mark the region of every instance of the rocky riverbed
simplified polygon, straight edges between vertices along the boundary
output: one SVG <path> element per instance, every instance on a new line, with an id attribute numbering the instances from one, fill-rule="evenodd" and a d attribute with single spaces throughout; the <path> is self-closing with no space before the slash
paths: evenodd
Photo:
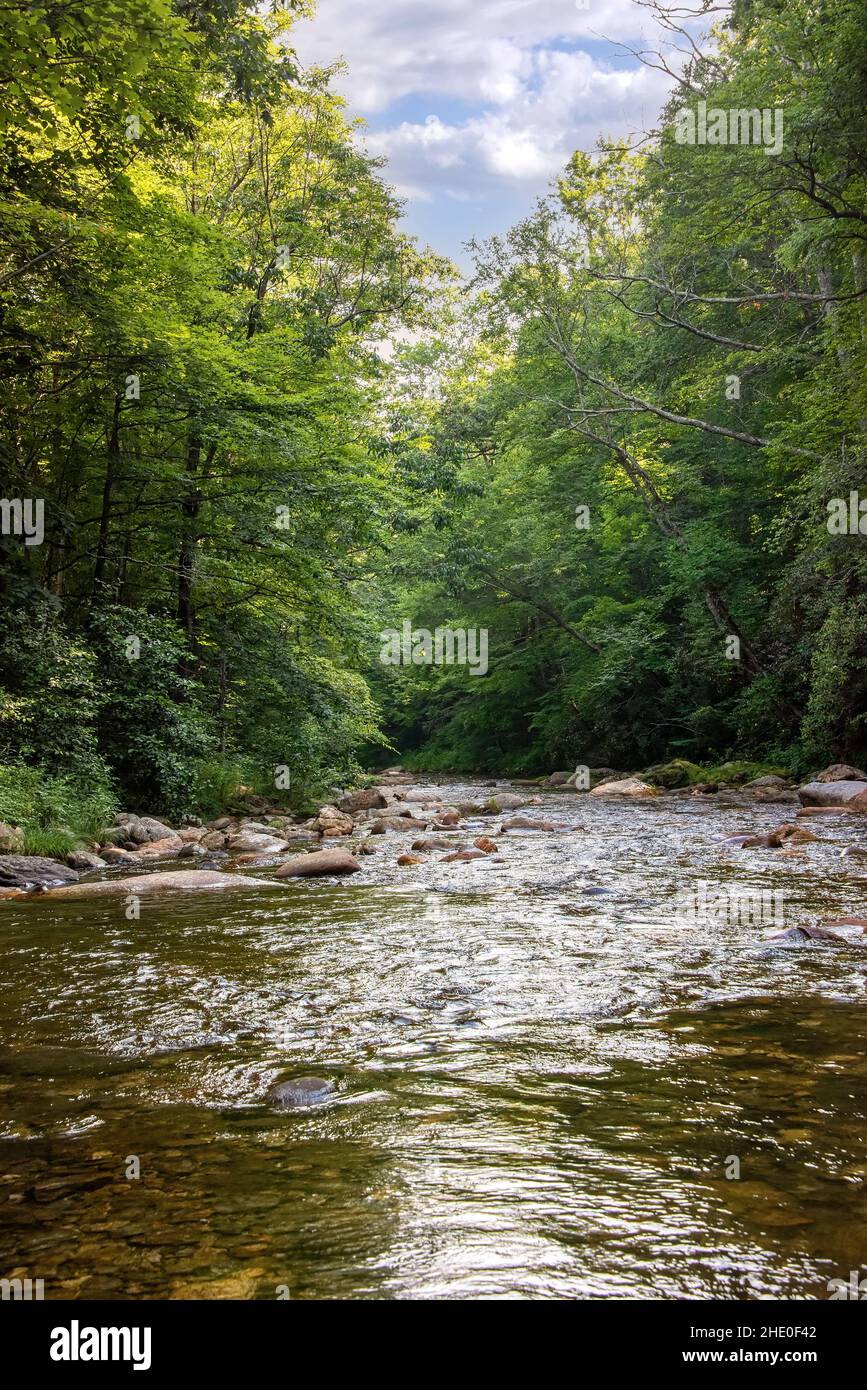
<path id="1" fill-rule="evenodd" d="M 30 893 L 14 886 L 0 908 L 3 961 L 0 1267 L 46 1279 L 46 1296 L 222 1297 L 335 1296 L 827 1297 L 827 1281 L 863 1263 L 867 1169 L 867 866 L 864 815 L 838 803 L 822 809 L 787 786 L 577 792 L 567 787 L 395 780 L 360 806 L 339 802 L 304 825 L 242 822 L 181 829 L 165 854 L 123 821 L 130 861 L 90 868 L 69 884 Z M 285 875 L 285 867 L 323 854 L 349 857 L 352 871 Z M 249 847 L 249 837 L 268 834 L 278 843 Z"/>

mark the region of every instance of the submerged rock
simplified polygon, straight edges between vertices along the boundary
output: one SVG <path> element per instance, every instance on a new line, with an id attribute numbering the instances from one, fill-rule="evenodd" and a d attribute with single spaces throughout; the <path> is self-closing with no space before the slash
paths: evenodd
<path id="1" fill-rule="evenodd" d="M 470 860 L 487 858 L 485 852 L 477 849 L 468 849 L 455 852 L 442 857 L 440 862 L 444 863 L 461 862 L 465 862 Z"/>
<path id="2" fill-rule="evenodd" d="M 341 849 L 316 851 L 296 856 L 283 863 L 275 872 L 276 877 L 281 878 L 353 873 L 361 870 L 361 866 L 349 851 Z"/>
<path id="3" fill-rule="evenodd" d="M 817 927 L 794 926 L 771 936 L 769 941 L 801 945 L 814 941 L 828 942 L 835 944 L 847 944 L 846 939 L 825 928 Z"/>
<path id="4" fill-rule="evenodd" d="M 80 875 L 73 868 L 47 857 L 16 855 L 0 855 L 0 886 L 7 888 L 19 888 L 26 889 L 76 883 Z"/>
<path id="5" fill-rule="evenodd" d="M 268 1099 L 282 1106 L 295 1108 L 319 1104 L 337 1091 L 333 1081 L 312 1076 L 301 1076 L 273 1084 L 268 1093 Z"/>

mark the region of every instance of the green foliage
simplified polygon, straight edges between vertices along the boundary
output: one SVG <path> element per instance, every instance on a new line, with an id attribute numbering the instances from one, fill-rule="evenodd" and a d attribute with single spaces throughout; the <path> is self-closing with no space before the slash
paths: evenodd
<path id="1" fill-rule="evenodd" d="M 106 765 L 92 758 L 88 766 L 80 764 L 78 777 L 54 773 L 44 767 L 15 764 L 0 766 L 0 820 L 21 827 L 25 835 L 26 852 L 52 854 L 52 849 L 32 847 L 38 844 L 47 845 L 54 834 L 64 842 L 63 854 L 80 841 L 96 835 L 110 823 L 118 807 Z"/>

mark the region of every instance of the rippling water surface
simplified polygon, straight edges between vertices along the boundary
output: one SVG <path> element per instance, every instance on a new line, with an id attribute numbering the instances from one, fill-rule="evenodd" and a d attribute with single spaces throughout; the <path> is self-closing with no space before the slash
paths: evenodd
<path id="1" fill-rule="evenodd" d="M 839 856 L 859 832 L 845 816 L 814 819 L 819 843 L 782 851 L 738 851 L 719 843 L 726 834 L 778 825 L 792 808 L 681 796 L 622 806 L 583 796 L 545 793 L 543 815 L 584 831 L 497 835 L 503 860 L 397 867 L 412 837 L 388 835 L 351 881 L 290 881 L 274 889 L 142 899 L 140 921 L 126 921 L 122 900 L 0 902 L 0 1275 L 43 1277 L 48 1297 L 255 1297 L 428 1297 L 827 1298 L 827 1280 L 867 1265 L 867 946 L 770 942 L 779 927 L 867 910 L 867 861 Z M 785 924 L 693 919 L 683 913 L 685 892 L 734 883 L 784 894 Z M 272 1081 L 309 1074 L 337 1083 L 325 1104 L 281 1112 L 266 1100 Z M 484 798 L 481 786 L 439 787 L 449 800 Z M 140 1179 L 125 1176 L 130 1157 L 140 1159 Z M 475 835 L 501 822 L 471 822 Z"/>

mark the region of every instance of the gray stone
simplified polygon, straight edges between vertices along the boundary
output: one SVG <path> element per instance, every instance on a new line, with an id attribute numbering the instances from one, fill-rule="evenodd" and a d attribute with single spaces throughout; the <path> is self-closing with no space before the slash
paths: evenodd
<path id="1" fill-rule="evenodd" d="M 50 858 L 38 856 L 11 855 L 0 855 L 0 887 L 6 887 L 27 889 L 52 885 L 77 883 L 79 875 L 75 870 L 68 866 Z"/>
<path id="2" fill-rule="evenodd" d="M 315 1105 L 321 1103 L 336 1092 L 336 1085 L 332 1081 L 311 1076 L 301 1076 L 274 1084 L 269 1091 L 269 1099 L 282 1106 L 294 1108 Z"/>

